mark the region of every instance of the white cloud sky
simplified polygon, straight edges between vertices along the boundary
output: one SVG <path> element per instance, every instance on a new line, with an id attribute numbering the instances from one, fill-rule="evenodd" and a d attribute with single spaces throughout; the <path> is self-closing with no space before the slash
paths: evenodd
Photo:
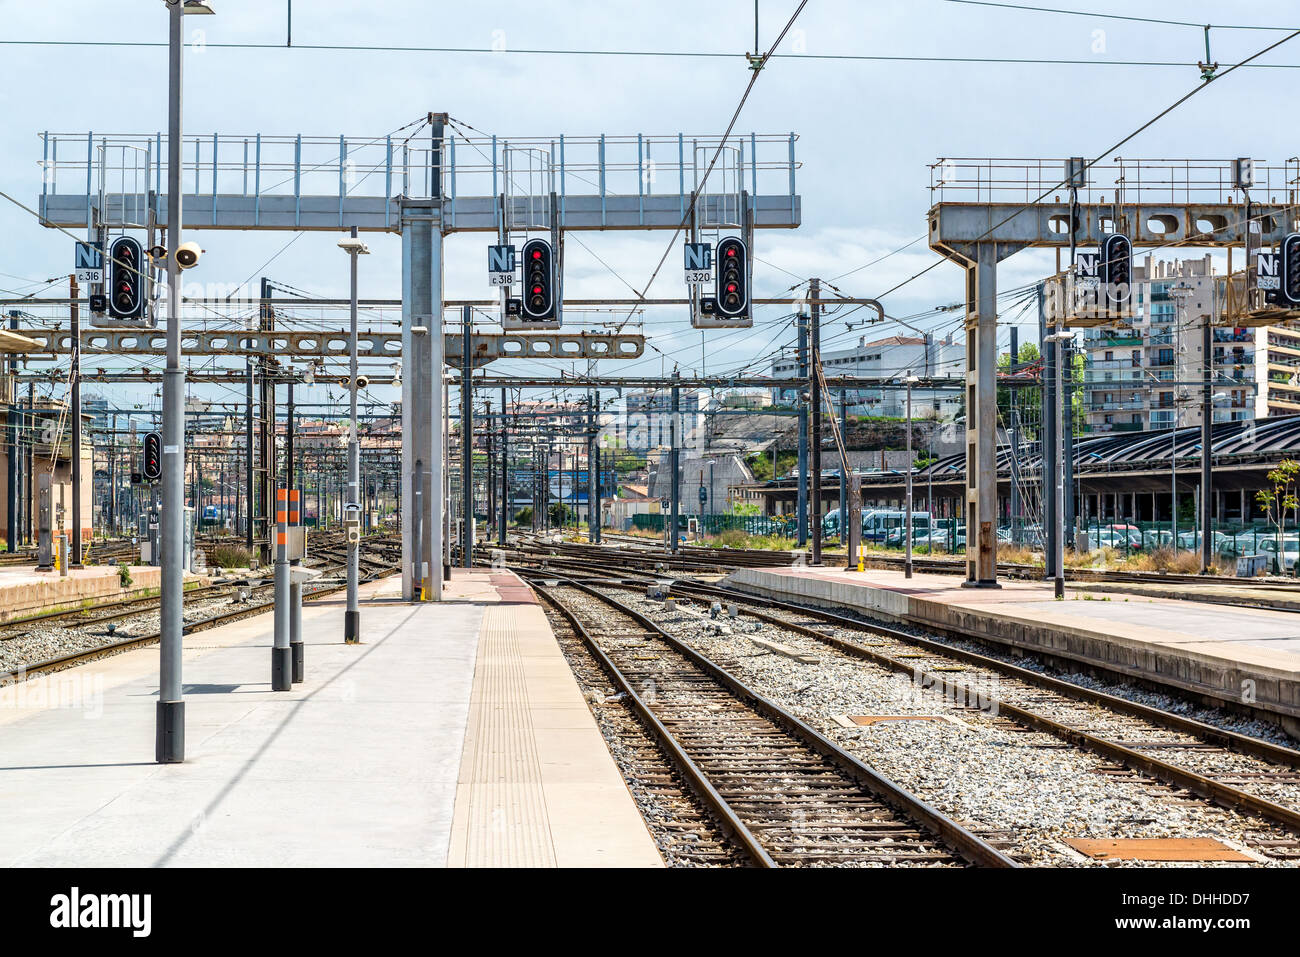
<path id="1" fill-rule="evenodd" d="M 1086 61 L 1082 66 L 777 58 L 762 72 L 736 130 L 798 135 L 802 228 L 758 233 L 755 293 L 780 294 L 800 277 L 841 275 L 921 236 L 930 202 L 928 164 L 943 156 L 1092 156 L 1157 113 L 1199 82 L 1196 69 L 1104 65 L 1115 60 L 1197 60 L 1204 55 L 1201 29 L 1027 12 L 927 0 L 872 2 L 813 0 L 782 47 L 819 55 L 1063 58 Z M 540 22 L 529 22 L 537 3 L 298 2 L 293 5 L 293 48 L 193 49 L 186 53 L 186 133 L 378 136 L 430 111 L 444 111 L 485 131 L 507 136 L 720 134 L 750 76 L 744 59 L 309 50 L 310 44 L 488 47 L 527 49 L 745 52 L 754 45 L 750 3 L 550 1 Z M 46 46 L 0 45 L 7 80 L 0 88 L 0 188 L 32 206 L 39 191 L 40 132 L 153 133 L 166 121 L 166 51 L 162 48 Z M 1285 120 L 1293 70 L 1244 69 L 1216 83 L 1123 149 L 1123 156 L 1255 157 L 1277 165 L 1299 151 Z M 346 294 L 346 261 L 333 234 L 311 234 L 284 250 L 288 233 L 203 232 L 202 282 L 230 283 L 263 273 L 319 295 Z M 0 40 L 166 41 L 166 14 L 161 0 L 31 2 L 0 0 Z M 15 289 L 69 270 L 71 241 L 0 201 L 0 288 Z M 283 0 L 211 0 L 218 16 L 186 20 L 212 44 L 284 44 L 286 4 Z M 1282 24 L 1299 19 L 1296 4 L 1060 2 L 1056 6 L 1203 22 Z M 736 367 L 792 338 L 781 307 L 764 307 L 749 334 L 706 334 L 702 359 L 709 372 Z M 578 237 L 633 286 L 645 284 L 667 241 L 666 234 L 582 233 Z M 962 297 L 961 271 L 946 263 L 885 299 L 890 313 L 906 317 Z M 877 295 L 936 260 L 923 242 L 837 283 L 847 295 Z M 447 243 L 447 296 L 486 296 L 482 235 L 459 235 Z M 574 242 L 567 245 L 567 296 L 627 295 L 624 283 Z M 363 261 L 363 296 L 400 297 L 400 239 L 370 235 L 372 255 Z M 646 329 L 688 371 L 701 367 L 701 338 L 682 314 L 660 310 Z M 1284 35 L 1274 32 L 1219 30 L 1212 32 L 1214 58 L 1226 66 Z M 1003 264 L 1002 288 L 1031 281 L 1053 267 L 1050 254 L 1022 253 Z M 761 0 L 760 37 L 766 47 L 797 4 L 792 0 Z M 679 252 L 674 252 L 652 292 L 680 296 Z M 1263 61 L 1300 64 L 1300 39 Z M 649 350 L 645 361 L 625 371 L 658 372 L 664 362 Z M 116 387 L 109 393 L 125 402 L 135 391 L 151 402 L 153 389 Z M 936 329 L 952 327 L 953 315 L 928 320 Z"/>

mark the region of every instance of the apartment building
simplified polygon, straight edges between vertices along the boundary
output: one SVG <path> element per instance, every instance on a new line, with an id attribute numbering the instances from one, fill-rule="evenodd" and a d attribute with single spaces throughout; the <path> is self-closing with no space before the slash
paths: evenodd
<path id="1" fill-rule="evenodd" d="M 1212 311 L 1214 283 L 1221 278 L 1209 253 L 1202 258 L 1177 262 L 1155 261 L 1151 255 L 1134 264 L 1133 316 L 1126 326 L 1086 329 L 1080 346 L 1085 355 L 1082 406 L 1086 432 L 1137 431 L 1200 424 L 1202 416 L 1202 380 L 1205 367 L 1201 318 Z M 1280 328 L 1236 329 L 1215 327 L 1211 336 L 1214 422 L 1226 422 L 1300 411 L 1300 386 L 1293 377 L 1300 371 L 1300 331 Z"/>
<path id="2" fill-rule="evenodd" d="M 869 342 L 864 335 L 852 348 L 822 349 L 822 361 L 826 376 L 859 376 L 881 381 L 882 385 L 847 390 L 846 398 L 850 411 L 857 414 L 899 417 L 906 415 L 904 388 L 884 383 L 903 378 L 908 372 L 919 377 L 961 377 L 964 373 L 964 347 L 950 336 L 937 341 L 931 336 L 894 336 Z M 946 418 L 956 414 L 960 408 L 961 388 L 933 388 L 918 387 L 913 389 L 913 414 L 919 417 L 934 411 Z M 789 377 L 798 375 L 798 358 L 795 350 L 786 350 L 772 362 L 772 376 Z M 790 404 L 797 401 L 798 390 L 773 390 L 773 402 Z"/>

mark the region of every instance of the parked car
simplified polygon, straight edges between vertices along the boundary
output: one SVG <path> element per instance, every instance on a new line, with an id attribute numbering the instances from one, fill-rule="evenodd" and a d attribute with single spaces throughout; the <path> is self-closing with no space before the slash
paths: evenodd
<path id="1" fill-rule="evenodd" d="M 946 528 L 940 528 L 914 538 L 914 545 L 924 545 L 936 549 L 951 551 L 964 549 L 966 544 L 965 529 L 959 527 L 956 531 Z"/>
<path id="2" fill-rule="evenodd" d="M 884 543 L 888 546 L 902 548 L 906 541 L 905 528 L 900 526 L 889 530 Z M 929 529 L 921 526 L 914 522 L 912 538 L 914 545 L 919 543 L 921 539 L 929 534 Z"/>
<path id="3" fill-rule="evenodd" d="M 1199 550 L 1201 546 L 1201 533 L 1194 531 L 1184 532 L 1178 535 L 1179 548 L 1189 550 Z M 1231 539 L 1228 535 L 1214 531 L 1211 535 L 1211 545 L 1214 554 L 1227 554 Z"/>
<path id="4" fill-rule="evenodd" d="M 1297 560 L 1300 556 L 1300 539 L 1292 538 L 1283 538 L 1280 551 L 1278 540 L 1274 537 L 1259 540 L 1259 554 L 1269 557 L 1269 572 L 1276 574 L 1294 574 Z"/>

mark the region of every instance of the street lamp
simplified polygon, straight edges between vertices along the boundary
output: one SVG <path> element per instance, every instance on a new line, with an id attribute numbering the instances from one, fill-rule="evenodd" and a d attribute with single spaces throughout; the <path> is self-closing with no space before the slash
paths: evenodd
<path id="1" fill-rule="evenodd" d="M 350 255 L 350 317 L 349 380 L 350 424 L 347 450 L 348 462 L 348 499 L 344 507 L 344 517 L 347 534 L 347 574 L 345 624 L 345 644 L 359 643 L 359 549 L 361 530 L 359 440 L 357 420 L 358 363 L 358 256 L 369 254 L 368 247 L 358 239 L 358 227 L 352 226 L 349 238 L 339 241 L 338 246 Z"/>
<path id="2" fill-rule="evenodd" d="M 1056 487 L 1054 499 L 1054 514 L 1052 518 L 1056 545 L 1053 558 L 1054 596 L 1058 599 L 1064 599 L 1064 551 L 1065 547 L 1064 498 L 1064 472 L 1063 453 L 1064 430 L 1069 412 L 1065 408 L 1064 403 L 1058 403 L 1060 408 L 1060 426 L 1057 439 L 1051 451 L 1053 459 Z M 1057 359 L 1054 363 L 1054 388 L 1057 396 L 1062 395 L 1062 349 L 1057 350 Z M 1073 338 L 1072 332 L 1062 330 L 1046 336 L 1043 341 L 1062 345 Z"/>
<path id="3" fill-rule="evenodd" d="M 214 13 L 210 7 L 197 0 L 165 0 L 169 14 L 168 174 L 167 269 L 168 288 L 166 328 L 166 354 L 163 387 L 163 453 L 160 591 L 160 684 L 156 712 L 155 760 L 159 763 L 184 762 L 184 706 L 182 683 L 184 504 L 184 374 L 181 364 L 180 267 L 176 254 L 181 248 L 182 212 L 181 161 L 183 66 L 182 15 Z"/>
<path id="4" fill-rule="evenodd" d="M 912 455 L 912 387 L 920 380 L 909 371 L 902 381 L 906 389 L 906 452 L 907 466 L 905 476 L 905 515 L 904 526 L 905 548 L 905 561 L 904 566 L 905 578 L 910 579 L 913 575 L 912 541 L 913 533 L 913 479 L 914 463 Z"/>

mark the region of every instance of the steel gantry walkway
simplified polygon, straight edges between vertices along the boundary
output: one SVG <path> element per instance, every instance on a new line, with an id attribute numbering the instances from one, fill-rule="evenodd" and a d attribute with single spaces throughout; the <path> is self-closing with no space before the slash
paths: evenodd
<path id="1" fill-rule="evenodd" d="M 402 235 L 402 459 L 403 593 L 410 599 L 441 597 L 447 491 L 442 430 L 444 342 L 443 238 L 457 231 L 502 236 L 521 230 L 549 232 L 561 264 L 566 230 L 680 230 L 744 224 L 744 229 L 797 228 L 801 216 L 794 134 L 696 137 L 683 134 L 664 136 L 517 137 L 469 136 L 446 113 L 430 113 L 420 121 L 376 138 L 209 134 L 183 138 L 183 230 L 384 231 Z M 39 212 L 47 226 L 86 230 L 143 228 L 168 221 L 164 135 L 110 135 L 43 133 Z M 715 154 L 720 160 L 705 188 L 703 175 Z M 618 344 L 611 359 L 631 353 Z"/>
<path id="2" fill-rule="evenodd" d="M 1125 233 L 1134 247 L 1237 247 L 1258 248 L 1281 240 L 1295 225 L 1300 160 L 1271 168 L 1256 160 L 1254 193 L 1269 197 L 1267 202 L 1251 201 L 1249 191 L 1237 188 L 1232 160 L 1159 160 L 1119 159 L 1085 168 L 1082 160 L 947 158 L 932 164 L 928 229 L 929 247 L 966 270 L 966 329 L 967 448 L 966 459 L 967 585 L 996 586 L 997 470 L 997 264 L 1026 247 L 1067 248 L 1099 244 L 1107 234 Z M 1044 351 L 1049 367 L 1055 360 L 1055 344 L 1048 342 Z"/>

